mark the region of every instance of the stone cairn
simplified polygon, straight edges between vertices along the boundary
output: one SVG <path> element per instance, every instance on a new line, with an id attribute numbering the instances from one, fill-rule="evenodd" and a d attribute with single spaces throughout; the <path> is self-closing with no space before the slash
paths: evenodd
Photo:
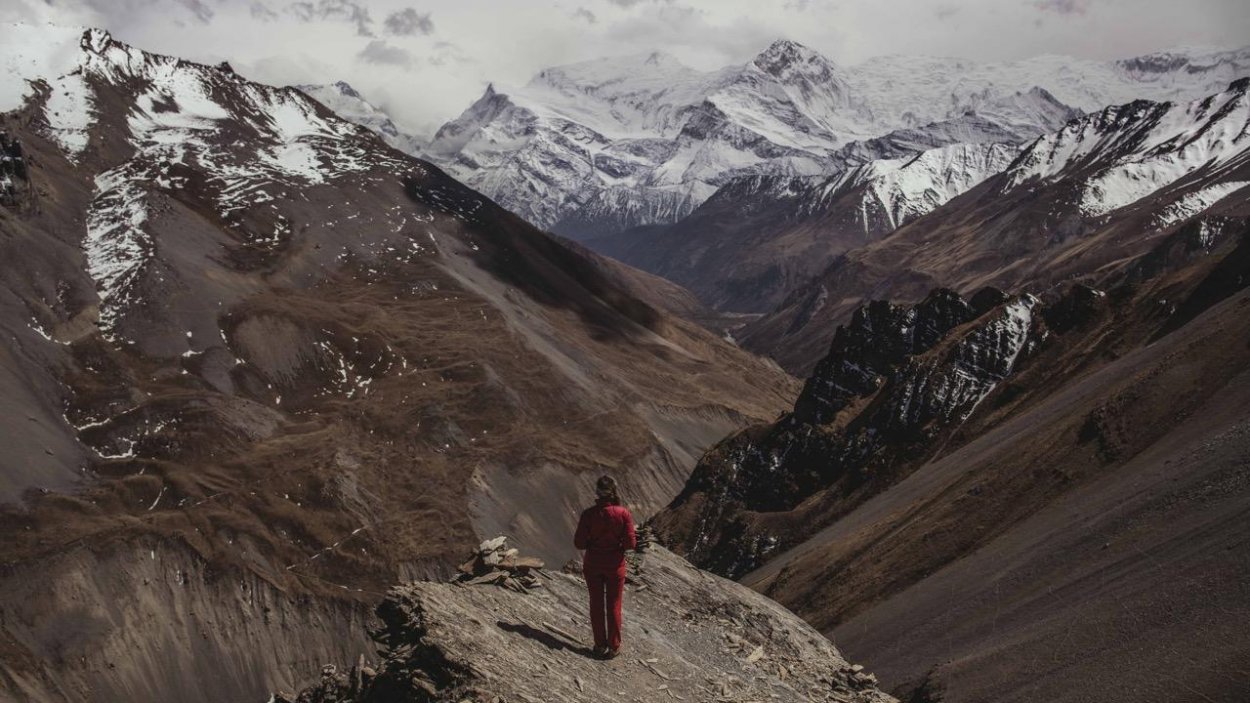
<path id="1" fill-rule="evenodd" d="M 545 565 L 543 561 L 536 558 L 519 556 L 517 548 L 507 548 L 505 536 L 499 536 L 482 542 L 476 552 L 464 563 L 458 567 L 458 574 L 452 581 L 468 585 L 496 585 L 523 593 L 542 586 L 538 576 Z"/>
<path id="2" fill-rule="evenodd" d="M 645 590 L 648 586 L 645 580 L 645 571 L 644 567 L 645 555 L 650 546 L 656 543 L 654 534 L 649 524 L 643 524 L 637 528 L 636 533 L 637 546 L 635 551 L 626 553 L 627 571 L 626 581 L 634 586 L 636 591 Z"/>

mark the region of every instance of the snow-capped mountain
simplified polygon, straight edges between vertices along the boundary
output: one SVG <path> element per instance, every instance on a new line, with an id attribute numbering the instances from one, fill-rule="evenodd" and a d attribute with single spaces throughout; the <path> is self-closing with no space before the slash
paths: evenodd
<path id="1" fill-rule="evenodd" d="M 408 154 L 420 156 L 428 139 L 404 130 L 397 125 L 388 113 L 372 104 L 350 85 L 342 80 L 332 84 L 303 84 L 295 87 L 324 105 L 344 119 L 365 127 L 379 134 L 387 143 Z"/>
<path id="2" fill-rule="evenodd" d="M 925 150 L 913 156 L 872 161 L 829 176 L 755 176 L 733 179 L 679 223 L 631 230 L 589 241 L 587 246 L 686 286 L 709 305 L 739 312 L 767 313 L 783 301 L 791 291 L 825 268 L 838 254 L 874 241 L 938 207 L 1006 168 L 1019 152 L 1017 145 L 992 144 L 958 144 Z"/>
<path id="3" fill-rule="evenodd" d="M 291 238 L 292 222 L 274 203 L 349 174 L 363 174 L 377 168 L 417 174 L 418 168 L 371 147 L 371 135 L 360 126 L 338 119 L 296 90 L 262 87 L 243 80 L 227 69 L 190 64 L 176 58 L 150 54 L 116 41 L 102 30 L 88 30 L 70 44 L 80 49 L 65 73 L 44 79 L 43 131 L 72 162 L 82 159 L 99 116 L 95 84 L 139 86 L 126 117 L 129 157 L 94 175 L 94 194 L 86 215 L 85 256 L 100 299 L 99 326 L 110 338 L 140 338 L 146 335 L 120 332 L 133 311 L 147 328 L 153 320 L 143 304 L 148 284 L 160 287 L 174 285 L 178 275 L 159 259 L 152 220 L 156 218 L 154 191 L 194 189 L 213 203 L 215 215 L 257 248 L 276 248 Z"/>
<path id="4" fill-rule="evenodd" d="M 1016 158 L 1019 148 L 1009 144 L 956 144 L 950 146 L 926 150 L 912 157 L 876 160 L 848 170 L 821 183 L 811 197 L 799 199 L 797 212 L 811 213 L 827 206 L 833 200 L 854 191 L 859 191 L 856 200 L 859 209 L 858 224 L 868 237 L 887 233 L 933 210 L 1007 167 Z"/>
<path id="5" fill-rule="evenodd" d="M 1226 181 L 1225 177 L 1250 163 L 1250 100 L 1247 96 L 1250 77 L 1231 84 L 1227 90 L 1190 103 L 1161 103 L 1139 101 L 1106 109 L 1085 118 L 1071 122 L 1060 131 L 1045 136 L 1033 143 L 1010 169 L 1001 188 L 1005 191 L 1036 181 L 1052 183 L 1064 179 L 1081 178 L 1078 208 L 1084 216 L 1099 217 L 1153 195 L 1193 176 L 1212 184 L 1187 194 L 1182 211 L 1194 211 L 1203 202 L 1208 207 L 1246 182 Z"/>
<path id="6" fill-rule="evenodd" d="M 813 279 L 793 289 L 791 297 L 739 336 L 750 349 L 781 354 L 790 368 L 805 369 L 826 349 L 832 329 L 862 297 L 888 292 L 896 297 L 919 299 L 934 285 L 948 285 L 965 292 L 987 283 L 1004 287 L 1034 286 L 1039 289 L 1078 277 L 1099 286 L 1168 234 L 1193 229 L 1197 251 L 1206 251 L 1237 229 L 1250 189 L 1250 79 L 1239 79 L 1212 95 L 1187 102 L 1136 101 L 1096 111 L 1034 141 L 1006 168 L 969 192 L 902 226 L 887 237 L 846 252 Z"/>
<path id="7" fill-rule="evenodd" d="M 672 222 L 689 213 L 731 179 L 751 175 L 823 175 L 872 160 L 914 154 L 907 144 L 929 148 L 956 143 L 1022 142 L 1055 129 L 1082 112 L 1143 97 L 1159 100 L 1186 99 L 1208 94 L 1250 71 L 1250 51 L 1185 50 L 1116 62 L 1098 62 L 1051 56 L 999 64 L 919 57 L 881 57 L 853 67 L 841 67 L 813 50 L 789 41 L 777 41 L 747 64 L 709 72 L 694 71 L 665 54 L 599 60 L 544 70 L 519 90 L 489 86 L 481 98 L 436 133 L 428 152 L 442 166 L 536 224 L 582 239 L 618 232 L 626 226 Z"/>

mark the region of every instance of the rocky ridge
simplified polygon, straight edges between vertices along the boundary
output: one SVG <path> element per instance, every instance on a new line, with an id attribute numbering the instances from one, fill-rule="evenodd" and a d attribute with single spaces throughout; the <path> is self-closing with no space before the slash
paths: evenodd
<path id="1" fill-rule="evenodd" d="M 360 661 L 351 670 L 327 666 L 321 682 L 295 696 L 283 695 L 274 699 L 304 703 L 366 703 L 401 700 L 462 702 L 627 700 L 648 702 L 668 700 L 745 702 L 762 700 L 885 703 L 895 700 L 875 688 L 875 677 L 845 660 L 834 645 L 788 611 L 748 589 L 695 568 L 663 548 L 653 547 L 632 567 L 625 595 L 625 642 L 621 656 L 609 662 L 594 660 L 588 646 L 589 624 L 585 617 L 585 584 L 578 574 L 540 572 L 541 588 L 523 592 L 491 586 L 424 582 L 407 583 L 391 589 L 376 611 L 380 623 L 371 631 L 383 657 L 375 667 Z"/>

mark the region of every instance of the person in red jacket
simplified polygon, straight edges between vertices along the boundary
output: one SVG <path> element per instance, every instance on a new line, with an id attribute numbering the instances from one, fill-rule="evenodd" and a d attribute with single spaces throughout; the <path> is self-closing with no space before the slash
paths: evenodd
<path id="1" fill-rule="evenodd" d="M 582 512 L 574 538 L 575 548 L 584 551 L 583 570 L 590 596 L 590 615 L 596 656 L 607 659 L 615 658 L 621 646 L 622 598 L 626 573 L 625 551 L 637 548 L 635 528 L 631 513 L 621 503 L 615 480 L 608 476 L 602 476 L 596 483 L 596 504 Z"/>

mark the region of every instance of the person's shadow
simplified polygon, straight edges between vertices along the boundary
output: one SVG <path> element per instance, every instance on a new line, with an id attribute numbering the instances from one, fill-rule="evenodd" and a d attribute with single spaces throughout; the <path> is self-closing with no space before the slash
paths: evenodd
<path id="1" fill-rule="evenodd" d="M 594 653 L 592 649 L 545 630 L 539 629 L 523 623 L 511 623 L 499 620 L 496 625 L 504 631 L 520 635 L 538 642 L 551 649 L 559 651 L 569 651 L 590 658 L 594 658 Z"/>

